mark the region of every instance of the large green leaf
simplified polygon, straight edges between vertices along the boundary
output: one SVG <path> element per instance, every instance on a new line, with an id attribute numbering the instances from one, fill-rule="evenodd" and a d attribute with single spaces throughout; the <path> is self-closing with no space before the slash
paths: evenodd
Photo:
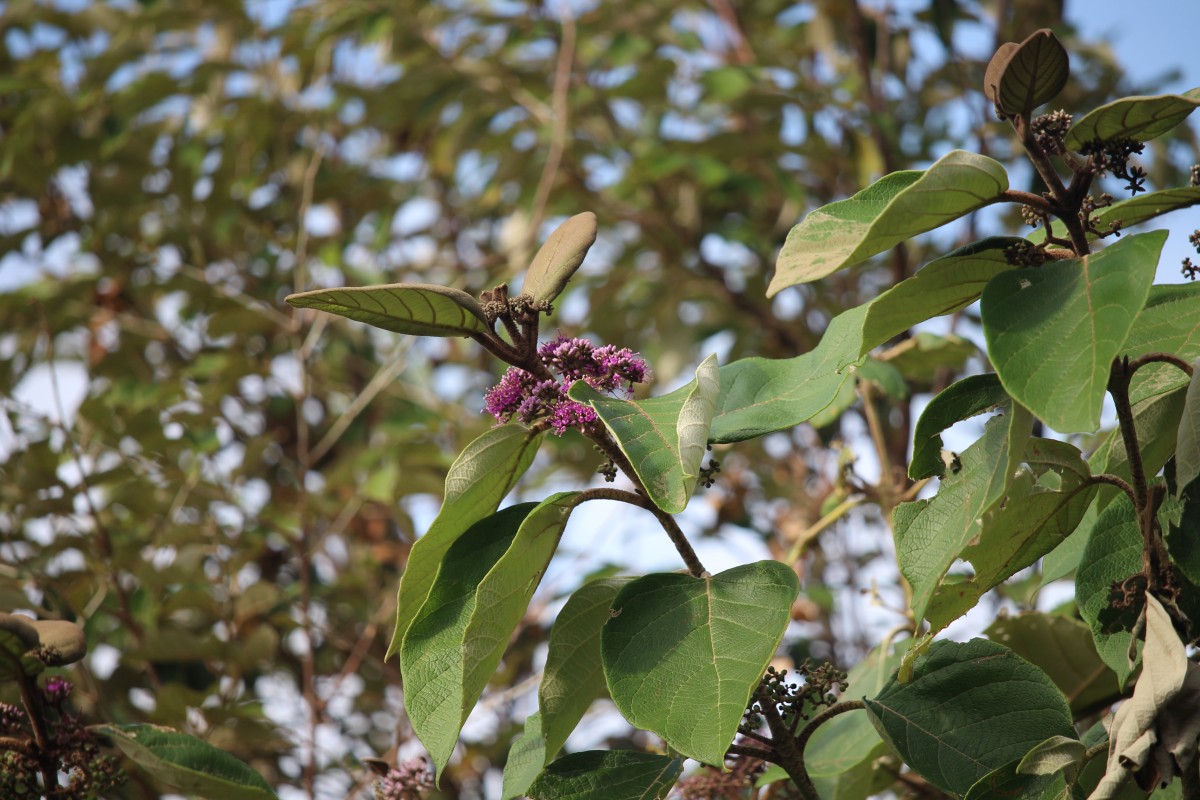
<path id="1" fill-rule="evenodd" d="M 932 476 L 944 476 L 952 457 L 943 454 L 941 433 L 956 423 L 996 408 L 1009 399 L 998 378 L 993 372 L 964 378 L 948 387 L 932 399 L 922 412 L 915 427 L 913 453 L 909 468 L 909 474 L 913 481 Z"/>
<path id="2" fill-rule="evenodd" d="M 1114 583 L 1120 582 L 1141 571 L 1143 542 L 1135 512 L 1128 498 L 1122 494 L 1103 511 L 1092 530 L 1076 573 L 1076 599 L 1080 614 L 1092 631 L 1097 651 L 1102 659 L 1116 674 L 1122 686 L 1136 666 L 1129 663 L 1128 652 L 1132 637 L 1128 630 L 1106 632 L 1099 618 L 1110 602 L 1110 589 Z"/>
<path id="3" fill-rule="evenodd" d="M 984 632 L 989 638 L 1006 646 L 1047 673 L 1066 698 L 1074 715 L 1090 713 L 1120 697 L 1121 688 L 1116 675 L 1101 659 L 1096 650 L 1089 626 L 1075 619 L 1058 614 L 1030 613 L 997 618 Z"/>
<path id="4" fill-rule="evenodd" d="M 1112 360 L 1120 351 L 1147 298 L 1167 232 L 1157 231 L 1124 238 L 1101 252 L 1076 260 L 1056 261 L 1037 268 L 1013 270 L 994 277 L 982 294 L 982 319 L 990 357 L 1007 392 L 1058 432 L 1091 431 L 1097 429 Z"/>
<path id="5" fill-rule="evenodd" d="M 857 355 L 862 355 L 916 324 L 937 316 L 956 312 L 978 299 L 987 283 L 998 274 L 1014 268 L 1005 255 L 1006 250 L 1023 240 L 1010 237 L 993 237 L 962 247 L 925 265 L 913 276 L 897 284 L 868 303 L 863 328 L 861 349 Z"/>
<path id="6" fill-rule="evenodd" d="M 939 586 L 926 614 L 934 631 L 940 630 L 976 605 L 983 595 L 1052 550 L 1075 530 L 1096 493 L 1097 486 L 1090 482 L 1091 474 L 1081 452 L 1070 443 L 1031 437 L 1025 451 L 1024 464 L 1010 481 L 1004 497 L 984 512 L 975 538 L 957 556 L 971 563 L 975 574 L 969 579 Z"/>
<path id="7" fill-rule="evenodd" d="M 1014 48 L 1011 43 L 1001 46 L 986 69 L 984 93 L 1003 114 L 1010 116 L 1027 115 L 1059 94 L 1069 78 L 1069 59 L 1066 50 L 1049 29 L 1043 28 L 1033 33 Z"/>
<path id="8" fill-rule="evenodd" d="M 788 566 L 776 561 L 762 561 L 699 578 L 678 574 L 652 574 L 635 580 L 621 590 L 613 604 L 613 616 L 602 632 L 603 665 L 610 694 L 621 713 L 635 726 L 655 732 L 680 753 L 708 764 L 721 765 L 750 697 L 782 639 L 798 589 L 798 578 Z"/>
<path id="9" fill-rule="evenodd" d="M 1200 474 L 1200 369 L 1195 369 L 1185 394 L 1185 401 L 1177 432 L 1177 444 L 1175 456 L 1176 464 L 1176 479 L 1180 491 L 1193 483 Z"/>
<path id="10" fill-rule="evenodd" d="M 1001 499 L 1014 472 L 1030 428 L 1029 415 L 1018 408 L 1014 413 L 994 418 L 987 423 L 983 437 L 964 451 L 960 459 L 961 467 L 945 479 L 937 495 L 931 499 L 899 504 L 893 511 L 893 525 L 898 559 L 901 571 L 912 587 L 912 609 L 916 620 L 924 619 L 934 594 L 947 571 L 972 540 L 978 535 L 985 512 Z"/>
<path id="11" fill-rule="evenodd" d="M 667 795 L 682 772 L 683 759 L 647 753 L 615 750 L 611 751 L 588 751 L 571 754 L 557 760 L 547 767 L 530 788 L 528 796 L 534 800 L 660 800 Z"/>
<path id="12" fill-rule="evenodd" d="M 616 440 L 656 505 L 669 513 L 679 513 L 685 508 L 696 486 L 720 389 L 720 375 L 715 356 L 709 356 L 697 367 L 694 380 L 682 389 L 660 397 L 639 401 L 619 399 L 597 391 L 583 381 L 577 381 L 569 391 L 570 398 L 591 405 Z"/>
<path id="13" fill-rule="evenodd" d="M 522 426 L 512 424 L 493 428 L 470 443 L 452 464 L 447 474 L 442 508 L 429 529 L 412 547 L 398 591 L 396 624 L 387 657 L 398 651 L 409 626 L 426 599 L 443 556 L 454 541 L 475 523 L 493 513 L 531 463 L 537 451 L 541 436 Z"/>
<path id="14" fill-rule="evenodd" d="M 903 171 L 890 174 L 849 198 L 817 209 L 791 230 L 777 260 L 775 273 L 768 288 L 768 297 L 794 284 L 811 282 L 882 252 L 920 233 L 934 229 L 998 200 L 1008 188 L 1008 178 L 1002 166 L 993 159 L 955 149 L 924 171 Z"/>
<path id="15" fill-rule="evenodd" d="M 559 493 L 538 504 L 528 503 L 506 508 L 476 523 L 447 550 L 427 599 L 405 635 L 400 653 L 405 705 L 415 732 L 429 752 L 439 773 L 448 761 L 463 723 L 497 667 L 512 632 L 520 622 L 573 509 L 578 493 Z"/>
<path id="16" fill-rule="evenodd" d="M 311 308 L 331 313 L 397 333 L 432 336 L 466 336 L 488 332 L 490 328 L 479 304 L 472 296 L 460 290 L 431 284 L 393 284 L 389 285 L 319 289 L 290 295 L 284 300 L 296 308 Z"/>
<path id="17" fill-rule="evenodd" d="M 156 778 L 185 793 L 211 800 L 265 800 L 277 797 L 262 776 L 240 760 L 194 736 L 158 726 L 139 724 L 97 726 L 96 731 L 111 737 L 124 754 Z"/>
<path id="18" fill-rule="evenodd" d="M 1062 775 L 1025 774 L 1018 769 L 1023 761 L 1017 760 L 994 770 L 978 780 L 965 795 L 964 800 L 1052 800 L 1066 790 L 1066 781 Z"/>
<path id="19" fill-rule="evenodd" d="M 1200 87 L 1181 94 L 1169 94 L 1153 96 L 1136 96 L 1124 98 L 1108 103 L 1093 110 L 1074 123 L 1068 132 L 1065 141 L 1067 147 L 1072 150 L 1081 150 L 1086 144 L 1098 140 L 1106 142 L 1121 139 L 1133 139 L 1139 141 L 1148 141 L 1171 130 L 1188 117 L 1200 102 Z"/>
<path id="20" fill-rule="evenodd" d="M 1093 220 L 1099 230 L 1104 230 L 1110 222 L 1119 220 L 1123 230 L 1172 211 L 1200 204 L 1200 186 L 1172 188 L 1149 192 L 1117 202 L 1093 215 Z"/>
<path id="21" fill-rule="evenodd" d="M 853 712 L 840 715 L 819 727 L 810 739 L 804 753 L 805 765 L 811 777 L 831 777 L 847 772 L 871 757 L 881 742 L 879 735 L 866 714 Z M 899 666 L 903 653 L 897 652 L 882 658 L 877 647 L 848 672 L 846 692 L 854 696 L 872 697 L 879 693 L 893 676 Z"/>
<path id="22" fill-rule="evenodd" d="M 936 641 L 916 661 L 912 680 L 901 685 L 895 678 L 874 698 L 865 700 L 869 714 L 883 737 L 908 765 L 940 789 L 961 796 L 988 773 L 1023 757 L 1033 746 L 1055 735 L 1074 736 L 1072 718 L 1066 701 L 1046 674 L 1000 644 L 975 638 L 969 642 Z"/>
<path id="23" fill-rule="evenodd" d="M 504 769 L 503 796 L 505 800 L 522 795 L 548 762 L 554 758 L 593 700 L 605 692 L 605 681 L 601 663 L 600 635 L 603 625 L 610 619 L 612 603 L 629 578 L 607 578 L 586 583 L 574 592 L 559 613 L 550 632 L 546 662 L 538 694 L 539 710 L 527 720 L 524 732 L 513 744 Z"/>
<path id="24" fill-rule="evenodd" d="M 522 288 L 522 294 L 529 294 L 537 303 L 548 303 L 557 298 L 581 264 L 597 235 L 597 225 L 595 213 L 585 212 L 568 219 L 555 230 L 536 254 L 527 272 Z"/>

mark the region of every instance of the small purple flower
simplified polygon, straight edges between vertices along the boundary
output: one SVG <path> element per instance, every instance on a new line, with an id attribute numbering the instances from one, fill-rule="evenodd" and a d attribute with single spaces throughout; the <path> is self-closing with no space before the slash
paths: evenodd
<path id="1" fill-rule="evenodd" d="M 423 758 L 418 757 L 404 762 L 397 767 L 391 768 L 385 776 L 378 781 L 375 787 L 375 797 L 379 800 L 417 800 L 429 792 L 434 787 L 428 764 Z"/>
<path id="2" fill-rule="evenodd" d="M 560 337 L 539 346 L 538 352 L 543 365 L 558 376 L 553 379 L 539 379 L 530 373 L 517 367 L 509 367 L 497 385 L 485 394 L 485 410 L 501 423 L 515 419 L 527 424 L 546 418 L 555 434 L 562 435 L 569 428 L 584 428 L 596 422 L 597 416 L 592 408 L 569 399 L 567 392 L 576 380 L 584 380 L 596 390 L 608 392 L 623 390 L 627 395 L 632 394 L 632 386 L 650 378 L 644 359 L 629 349 L 606 345 L 598 348 L 586 339 Z"/>
<path id="3" fill-rule="evenodd" d="M 47 702 L 53 705 L 60 705 L 68 699 L 73 689 L 73 684 L 58 676 L 55 676 L 48 679 L 43 688 L 43 692 Z"/>

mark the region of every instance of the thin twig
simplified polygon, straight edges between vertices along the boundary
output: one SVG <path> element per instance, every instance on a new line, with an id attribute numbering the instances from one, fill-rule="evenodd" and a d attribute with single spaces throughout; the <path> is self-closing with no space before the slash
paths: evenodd
<path id="1" fill-rule="evenodd" d="M 345 431 L 376 396 L 381 391 L 390 384 L 405 365 L 404 357 L 410 348 L 410 343 L 415 340 L 407 337 L 399 348 L 399 352 L 386 364 L 381 366 L 366 386 L 351 402 L 309 453 L 312 463 L 317 463 L 333 446 Z"/>
<path id="2" fill-rule="evenodd" d="M 859 495 L 854 495 L 845 499 L 827 514 L 799 534 L 785 557 L 784 562 L 792 565 L 800 558 L 808 544 L 852 509 L 864 503 L 867 498 Z"/>
<path id="3" fill-rule="evenodd" d="M 1143 355 L 1130 361 L 1129 368 L 1130 376 L 1142 367 L 1154 363 L 1166 363 L 1176 367 L 1191 377 L 1193 376 L 1193 366 L 1185 360 L 1173 354 L 1164 352 L 1156 352 Z"/>

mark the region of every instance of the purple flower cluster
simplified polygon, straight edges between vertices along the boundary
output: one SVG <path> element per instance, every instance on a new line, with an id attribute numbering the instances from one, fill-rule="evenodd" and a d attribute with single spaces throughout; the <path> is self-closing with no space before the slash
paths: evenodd
<path id="1" fill-rule="evenodd" d="M 55 676 L 48 679 L 43 688 L 43 694 L 47 703 L 56 706 L 61 706 L 71 695 L 74 685 L 59 676 Z"/>
<path id="2" fill-rule="evenodd" d="M 545 417 L 556 434 L 561 435 L 569 428 L 583 428 L 597 420 L 594 410 L 569 398 L 566 393 L 573 382 L 583 380 L 598 391 L 632 393 L 632 386 L 648 379 L 649 371 L 643 358 L 631 350 L 608 345 L 597 347 L 585 339 L 560 337 L 539 347 L 539 357 L 545 367 L 558 375 L 558 379 L 541 379 L 520 368 L 510 367 L 497 385 L 486 393 L 486 411 L 502 423 L 515 418 L 526 424 Z"/>
<path id="3" fill-rule="evenodd" d="M 404 762 L 397 767 L 390 768 L 388 773 L 376 783 L 374 793 L 377 800 L 418 800 L 426 795 L 434 786 L 428 763 L 421 756 Z"/>

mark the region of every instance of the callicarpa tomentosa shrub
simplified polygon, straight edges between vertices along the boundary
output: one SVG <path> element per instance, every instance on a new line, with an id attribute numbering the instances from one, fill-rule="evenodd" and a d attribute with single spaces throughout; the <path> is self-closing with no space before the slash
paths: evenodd
<path id="1" fill-rule="evenodd" d="M 790 230 L 767 294 L 822 279 L 990 205 L 1015 203 L 1034 231 L 1025 238 L 995 235 L 949 252 L 872 300 L 835 317 L 815 349 L 787 360 L 704 358 L 690 383 L 665 395 L 638 400 L 628 391 L 647 377 L 647 364 L 620 344 L 541 336 L 542 323 L 597 236 L 597 219 L 588 212 L 565 221 L 538 252 L 515 295 L 503 284 L 477 298 L 453 288 L 416 284 L 323 289 L 291 295 L 287 301 L 409 335 L 468 337 L 509 367 L 485 400 L 499 424 L 467 447 L 449 471 L 442 511 L 413 548 L 400 587 L 390 655 L 399 657 L 408 716 L 439 772 L 452 756 L 460 729 L 495 671 L 570 518 L 598 498 L 626 502 L 651 514 L 676 548 L 687 572 L 604 578 L 583 584 L 569 599 L 551 633 L 537 709 L 512 747 L 504 775 L 504 798 L 662 798 L 675 786 L 689 757 L 708 767 L 679 783 L 683 797 L 729 796 L 789 779 L 801 797 L 862 797 L 887 789 L 969 797 L 1111 797 L 1163 789 L 1200 797 L 1196 754 L 1200 723 L 1200 672 L 1186 655 L 1200 634 L 1200 389 L 1192 378 L 1200 347 L 1200 293 L 1195 285 L 1153 285 L 1166 231 L 1130 231 L 1150 219 L 1200 203 L 1200 168 L 1189 186 L 1150 191 L 1136 157 L 1146 142 L 1182 123 L 1200 102 L 1200 92 L 1121 99 L 1085 113 L 1035 112 L 1057 97 L 1069 79 L 1069 56 L 1049 29 L 1001 47 L 987 67 L 983 91 L 1032 163 L 1042 191 L 1014 190 L 1002 165 L 985 156 L 955 149 L 924 170 L 891 173 L 852 197 L 816 210 Z M 769 559 L 710 574 L 675 520 L 698 486 L 716 478 L 707 450 L 779 431 L 840 410 L 886 385 L 890 366 L 877 349 L 925 321 L 977 303 L 991 371 L 965 378 L 936 393 L 916 424 L 911 462 L 900 484 L 866 498 L 889 510 L 909 620 L 856 665 L 804 664 L 792 675 L 771 666 L 788 626 L 799 583 L 791 564 Z M 587 488 L 499 509 L 547 434 L 571 430 L 593 441 L 608 481 L 621 474 L 630 488 Z M 997 619 L 980 638 L 961 643 L 937 636 L 989 592 L 1040 561 L 1042 583 L 1074 575 L 1076 601 L 1057 611 Z M 593 700 L 607 693 L 630 724 L 660 737 L 663 751 L 558 752 Z M 941 434 L 956 422 L 989 413 L 982 436 L 959 454 L 944 449 Z M 1106 396 L 1116 408 L 1117 429 L 1087 456 L 1076 443 L 1099 427 Z M 1118 201 L 1099 185 L 1113 175 L 1131 197 Z"/>

